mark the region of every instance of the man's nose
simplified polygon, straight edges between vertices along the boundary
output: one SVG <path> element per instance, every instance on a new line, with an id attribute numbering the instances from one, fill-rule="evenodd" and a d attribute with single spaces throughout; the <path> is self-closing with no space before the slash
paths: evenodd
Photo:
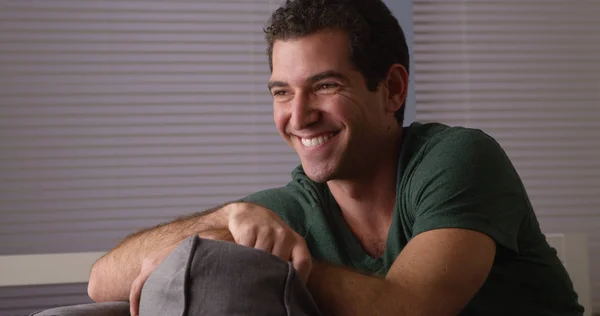
<path id="1" fill-rule="evenodd" d="M 295 130 L 301 130 L 311 125 L 319 120 L 319 113 L 318 109 L 314 106 L 309 97 L 304 95 L 297 95 L 293 102 L 291 109 L 290 117 L 290 121 L 291 127 Z"/>

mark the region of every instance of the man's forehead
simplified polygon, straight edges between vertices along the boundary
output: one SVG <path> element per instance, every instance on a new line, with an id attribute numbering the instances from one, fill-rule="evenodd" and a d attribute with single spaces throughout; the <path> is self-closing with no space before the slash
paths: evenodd
<path id="1" fill-rule="evenodd" d="M 285 81 L 304 82 L 320 74 L 328 72 L 331 74 L 337 73 L 348 77 L 353 67 L 352 66 L 349 58 L 348 45 L 340 45 L 334 42 L 325 40 L 329 37 L 328 34 L 313 34 L 313 35 L 286 41 L 279 40 L 274 42 L 272 61 L 273 70 L 271 76 L 271 81 Z"/>

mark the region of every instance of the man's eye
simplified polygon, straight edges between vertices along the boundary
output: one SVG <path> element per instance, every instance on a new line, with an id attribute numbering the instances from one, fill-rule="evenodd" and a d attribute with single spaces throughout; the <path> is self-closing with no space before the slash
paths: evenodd
<path id="1" fill-rule="evenodd" d="M 324 90 L 337 88 L 339 85 L 335 83 L 322 83 L 324 84 L 320 84 L 317 86 L 317 90 Z"/>
<path id="2" fill-rule="evenodd" d="M 273 91 L 272 94 L 274 96 L 282 96 L 286 94 L 286 91 L 284 90 L 275 90 L 277 91 Z"/>

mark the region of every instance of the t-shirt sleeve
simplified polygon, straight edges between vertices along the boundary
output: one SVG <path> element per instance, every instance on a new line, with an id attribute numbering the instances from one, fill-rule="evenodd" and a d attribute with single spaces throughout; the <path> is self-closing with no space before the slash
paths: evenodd
<path id="1" fill-rule="evenodd" d="M 470 129 L 458 129 L 428 145 L 428 151 L 417 166 L 413 174 L 410 192 L 414 213 L 413 236 L 430 230 L 444 228 L 462 228 L 478 231 L 486 234 L 495 240 L 497 244 L 518 253 L 518 237 L 519 227 L 530 211 L 530 204 L 520 179 L 510 160 L 497 142 L 481 131 Z"/>
<path id="2" fill-rule="evenodd" d="M 300 235 L 305 236 L 307 229 L 306 209 L 310 206 L 310 201 L 302 191 L 297 189 L 295 183 L 291 183 L 286 186 L 257 192 L 249 195 L 239 200 L 239 202 L 244 202 L 251 203 L 262 206 L 273 211 L 285 222 Z"/>

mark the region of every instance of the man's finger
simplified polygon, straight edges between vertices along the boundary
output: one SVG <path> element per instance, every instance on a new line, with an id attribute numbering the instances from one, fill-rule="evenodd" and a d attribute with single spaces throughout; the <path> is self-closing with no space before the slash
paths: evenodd
<path id="1" fill-rule="evenodd" d="M 254 248 L 257 239 L 256 232 L 252 231 L 248 231 L 238 236 L 234 236 L 237 244 L 252 248 Z"/>
<path id="2" fill-rule="evenodd" d="M 275 244 L 273 245 L 272 254 L 284 260 L 285 261 L 290 261 L 292 250 L 294 245 L 292 239 L 284 236 L 284 238 L 275 240 Z"/>
<path id="3" fill-rule="evenodd" d="M 292 249 L 291 260 L 292 258 L 292 263 L 294 267 L 298 273 L 305 283 L 307 282 L 312 268 L 312 259 L 309 251 L 305 244 L 298 244 Z"/>
<path id="4" fill-rule="evenodd" d="M 146 273 L 142 269 L 142 271 L 134 281 L 131 287 L 129 299 L 130 303 L 130 314 L 133 316 L 139 316 L 139 306 L 141 295 L 141 291 L 147 277 Z"/>
<path id="5" fill-rule="evenodd" d="M 255 243 L 254 248 L 265 251 L 271 253 L 274 245 L 275 244 L 274 235 L 268 230 L 263 230 L 265 231 L 260 231 L 258 235 Z"/>

